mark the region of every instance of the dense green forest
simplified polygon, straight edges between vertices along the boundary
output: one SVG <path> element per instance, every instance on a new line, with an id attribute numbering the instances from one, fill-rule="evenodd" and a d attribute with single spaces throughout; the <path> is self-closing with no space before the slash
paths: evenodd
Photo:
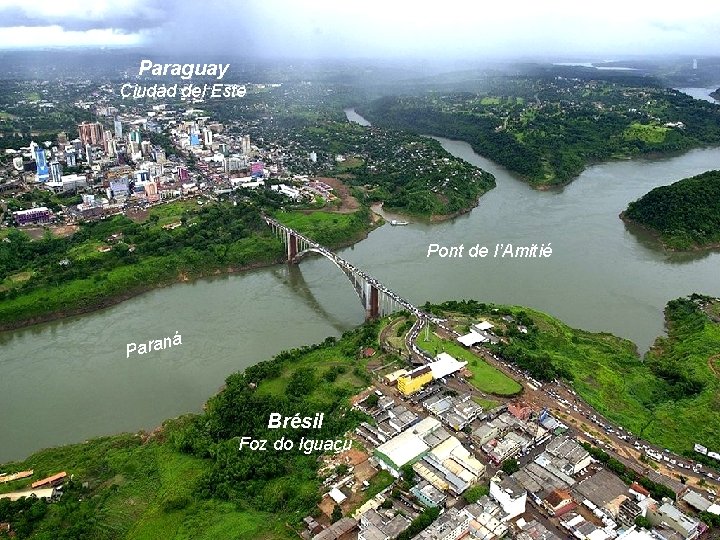
<path id="1" fill-rule="evenodd" d="M 40 238 L 32 239 L 25 231 L 14 229 L 5 230 L 0 245 L 0 327 L 13 327 L 48 318 L 91 310 L 156 286 L 220 271 L 236 270 L 250 266 L 278 262 L 284 259 L 283 245 L 261 218 L 261 208 L 268 212 L 279 212 L 283 199 L 270 191 L 246 193 L 250 200 L 236 206 L 228 202 L 198 206 L 193 200 L 174 202 L 154 207 L 144 219 L 119 215 L 103 220 L 81 224 L 76 232 L 68 236 L 55 236 L 48 229 Z M 353 214 L 329 214 L 321 212 L 313 219 L 304 218 L 293 224 L 302 232 L 332 247 L 357 240 L 371 227 L 368 208 L 362 208 Z M 280 219 L 293 219 L 291 212 L 279 214 Z"/>
<path id="2" fill-rule="evenodd" d="M 404 132 L 373 127 L 365 127 L 352 123 L 327 122 L 319 125 L 307 126 L 301 131 L 302 138 L 310 148 L 317 148 L 332 155 L 343 154 L 349 159 L 336 165 L 334 172 L 351 185 L 361 188 L 360 192 L 366 201 L 383 201 L 387 207 L 419 215 L 450 215 L 473 208 L 481 195 L 496 185 L 492 175 L 446 152 L 437 141 Z"/>
<path id="3" fill-rule="evenodd" d="M 360 112 L 375 125 L 464 140 L 476 151 L 526 178 L 532 185 L 541 186 L 566 183 L 578 175 L 593 162 L 642 154 L 676 152 L 706 144 L 717 144 L 720 140 L 720 107 L 691 97 L 675 90 L 652 87 L 635 87 L 617 82 L 573 79 L 560 77 L 546 78 L 520 77 L 498 80 L 484 93 L 452 92 L 442 94 L 431 92 L 418 96 L 388 96 L 357 106 Z"/>
<path id="4" fill-rule="evenodd" d="M 689 178 L 683 179 L 670 185 L 655 188 L 639 199 L 630 203 L 623 217 L 638 223 L 658 233 L 663 243 L 669 248 L 681 250 L 720 244 L 720 171 L 714 170 Z"/>
<path id="5" fill-rule="evenodd" d="M 229 376 L 222 391 L 207 402 L 204 413 L 169 421 L 152 434 L 121 435 L 40 451 L 22 462 L 3 465 L 3 472 L 33 468 L 37 478 L 63 470 L 74 477 L 65 485 L 63 495 L 56 504 L 24 499 L 14 503 L 0 499 L 0 521 L 9 522 L 19 538 L 50 540 L 91 539 L 95 540 L 172 538 L 189 539 L 246 538 L 256 540 L 296 538 L 306 514 L 317 515 L 322 482 L 332 471 L 320 473 L 319 451 L 250 449 L 240 441 L 268 439 L 269 444 L 284 437 L 298 441 L 303 437 L 315 440 L 340 440 L 366 417 L 350 407 L 349 397 L 368 385 L 369 377 L 363 360 L 357 358 L 357 350 L 369 346 L 378 347 L 376 339 L 379 328 L 377 321 L 345 333 L 341 339 L 329 338 L 321 344 L 288 351 Z M 314 429 L 268 429 L 269 414 L 312 416 L 324 412 L 322 427 Z M 28 480 L 0 485 L 3 492 L 16 490 Z"/>

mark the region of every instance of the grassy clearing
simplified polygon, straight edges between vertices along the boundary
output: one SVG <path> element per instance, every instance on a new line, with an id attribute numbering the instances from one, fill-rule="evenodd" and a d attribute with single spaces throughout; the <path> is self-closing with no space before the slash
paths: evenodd
<path id="1" fill-rule="evenodd" d="M 495 97 L 488 96 L 481 98 L 480 104 L 484 105 L 499 105 L 500 103 L 500 97 Z"/>
<path id="2" fill-rule="evenodd" d="M 365 208 L 351 214 L 341 214 L 323 211 L 306 212 L 294 211 L 278 213 L 275 217 L 284 224 L 299 231 L 318 243 L 331 247 L 346 243 L 360 238 L 370 227 L 370 214 Z"/>
<path id="3" fill-rule="evenodd" d="M 337 170 L 341 172 L 346 172 L 363 166 L 365 163 L 363 159 L 356 157 L 349 157 L 344 162 L 338 163 L 336 165 Z"/>
<path id="4" fill-rule="evenodd" d="M 498 401 L 491 400 L 476 396 L 475 395 L 472 399 L 486 411 L 490 410 L 496 407 L 500 404 Z"/>
<path id="5" fill-rule="evenodd" d="M 152 216 L 157 216 L 158 219 L 157 226 L 161 227 L 168 224 L 180 221 L 183 216 L 197 212 L 200 207 L 195 200 L 187 200 L 185 201 L 176 201 L 171 203 L 159 205 L 151 209 L 149 215 Z"/>
<path id="6" fill-rule="evenodd" d="M 653 124 L 641 124 L 634 121 L 625 131 L 623 134 L 624 139 L 629 141 L 638 140 L 651 144 L 659 144 L 665 141 L 666 136 L 670 128 Z"/>
<path id="7" fill-rule="evenodd" d="M 318 405 L 319 410 L 336 402 L 340 396 L 350 395 L 368 386 L 366 379 L 357 374 L 358 369 L 364 374 L 368 359 L 361 360 L 348 359 L 348 351 L 343 350 L 341 345 L 317 350 L 305 355 L 298 361 L 284 366 L 279 376 L 263 381 L 258 388 L 259 394 L 271 394 L 277 396 L 285 396 L 292 377 L 297 373 L 307 373 L 311 371 L 318 379 L 319 383 L 315 385 L 309 397 Z M 327 380 L 333 377 L 328 372 L 336 372 L 336 377 L 332 380 Z M 351 359 L 356 351 L 351 351 Z"/>
<path id="8" fill-rule="evenodd" d="M 377 474 L 368 481 L 370 485 L 365 491 L 361 500 L 349 514 L 350 515 L 358 508 L 381 492 L 393 483 L 394 479 L 390 473 L 385 470 L 380 470 Z"/>
<path id="9" fill-rule="evenodd" d="M 33 273 L 32 271 L 24 271 L 9 276 L 4 280 L 0 284 L 0 291 L 8 290 L 19 285 L 28 280 L 32 277 Z"/>
<path id="10" fill-rule="evenodd" d="M 429 335 L 429 340 L 425 341 L 425 334 L 421 332 L 416 341 L 417 345 L 432 355 L 442 352 L 446 352 L 459 360 L 468 362 L 468 368 L 474 376 L 468 381 L 481 391 L 500 396 L 511 396 L 517 394 L 522 390 L 522 386 L 459 344 L 439 337 L 433 333 Z"/>

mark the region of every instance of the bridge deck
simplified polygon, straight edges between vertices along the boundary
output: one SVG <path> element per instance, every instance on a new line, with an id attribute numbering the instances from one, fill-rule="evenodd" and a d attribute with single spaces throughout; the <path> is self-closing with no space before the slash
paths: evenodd
<path id="1" fill-rule="evenodd" d="M 419 319 L 428 320 L 435 323 L 438 323 L 443 320 L 421 310 L 416 306 L 390 289 L 373 277 L 342 258 L 330 250 L 293 229 L 268 216 L 263 216 L 264 220 L 270 225 L 284 232 L 289 235 L 293 235 L 303 242 L 307 247 L 303 250 L 304 252 L 311 251 L 318 253 L 330 260 L 345 272 L 352 275 L 361 277 L 365 282 L 371 285 L 384 295 L 394 301 Z"/>

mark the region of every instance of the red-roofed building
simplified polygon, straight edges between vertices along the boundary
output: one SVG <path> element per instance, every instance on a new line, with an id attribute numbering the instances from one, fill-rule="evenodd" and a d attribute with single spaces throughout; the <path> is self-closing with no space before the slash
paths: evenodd
<path id="1" fill-rule="evenodd" d="M 31 484 L 32 489 L 48 485 L 51 486 L 57 485 L 63 478 L 67 477 L 67 472 L 61 472 L 41 480 L 39 480 Z"/>
<path id="2" fill-rule="evenodd" d="M 646 497 L 650 497 L 650 492 L 645 488 L 636 482 L 633 482 L 630 487 L 630 490 L 635 492 L 636 493 L 643 495 Z"/>
<path id="3" fill-rule="evenodd" d="M 543 502 L 543 504 L 553 516 L 560 516 L 576 506 L 569 492 L 565 490 L 555 489 L 549 494 Z"/>
<path id="4" fill-rule="evenodd" d="M 528 420 L 532 413 L 532 409 L 527 403 L 520 401 L 515 402 L 511 402 L 508 406 L 508 412 L 520 420 L 524 421 Z"/>

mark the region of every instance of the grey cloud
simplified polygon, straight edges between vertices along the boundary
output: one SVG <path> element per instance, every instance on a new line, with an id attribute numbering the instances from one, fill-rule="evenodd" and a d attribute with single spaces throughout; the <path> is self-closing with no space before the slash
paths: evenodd
<path id="1" fill-rule="evenodd" d="M 0 27 L 39 27 L 56 25 L 67 31 L 82 31 L 111 29 L 123 33 L 132 33 L 143 30 L 160 28 L 166 19 L 168 11 L 173 5 L 170 0 L 147 0 L 137 13 L 117 15 L 109 12 L 105 17 L 91 18 L 84 18 L 68 11 L 67 16 L 60 18 L 50 18 L 39 12 L 20 8 L 16 6 L 0 8 Z"/>

